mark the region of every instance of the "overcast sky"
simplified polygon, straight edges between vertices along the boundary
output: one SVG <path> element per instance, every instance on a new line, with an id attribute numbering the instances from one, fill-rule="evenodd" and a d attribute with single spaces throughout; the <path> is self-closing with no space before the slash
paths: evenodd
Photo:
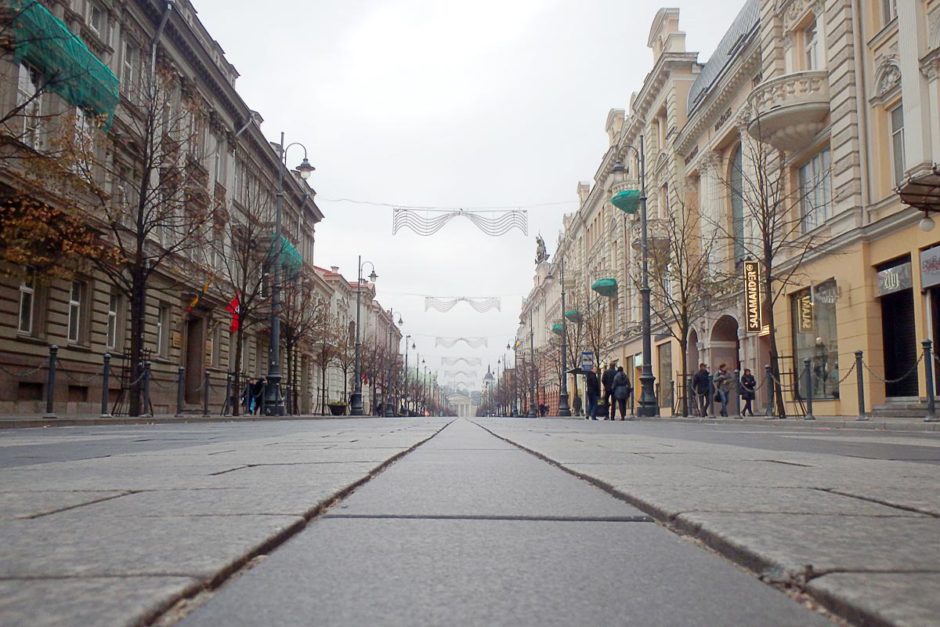
<path id="1" fill-rule="evenodd" d="M 663 3 L 652 0 L 307 0 L 193 0 L 203 22 L 241 74 L 236 86 L 245 101 L 265 119 L 262 129 L 272 141 L 284 130 L 288 142 L 303 142 L 317 170 L 311 179 L 325 220 L 317 227 L 315 264 L 336 267 L 355 281 L 357 254 L 375 265 L 379 302 L 401 315 L 429 369 L 469 370 L 468 366 L 441 368 L 441 357 L 480 357 L 494 368 L 516 331 L 521 300 L 532 286 L 536 235 L 542 233 L 552 254 L 563 214 L 577 210 L 576 184 L 591 179 L 608 145 L 604 127 L 609 108 L 624 108 L 652 66 L 652 55 L 646 44 L 652 19 Z M 432 237 L 420 237 L 405 229 L 393 236 L 391 207 L 350 203 L 341 199 L 406 206 L 463 207 L 528 207 L 528 236 L 516 230 L 496 239 L 483 234 L 466 219 L 454 220 Z M 744 3 L 680 0 L 669 3 L 680 8 L 680 26 L 687 34 L 687 45 L 704 63 Z M 426 311 L 423 295 L 501 297 L 501 311 L 478 313 L 462 302 L 449 312 Z M 434 337 L 486 336 L 488 349 L 434 347 Z M 288 164 L 300 163 L 302 150 L 288 152 Z"/>

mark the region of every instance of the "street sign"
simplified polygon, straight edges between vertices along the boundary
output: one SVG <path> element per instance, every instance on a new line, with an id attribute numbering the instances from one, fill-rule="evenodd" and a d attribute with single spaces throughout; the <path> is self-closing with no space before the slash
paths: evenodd
<path id="1" fill-rule="evenodd" d="M 589 351 L 583 351 L 581 354 L 581 370 L 584 372 L 589 372 L 592 368 L 594 364 L 594 356 L 593 352 Z"/>

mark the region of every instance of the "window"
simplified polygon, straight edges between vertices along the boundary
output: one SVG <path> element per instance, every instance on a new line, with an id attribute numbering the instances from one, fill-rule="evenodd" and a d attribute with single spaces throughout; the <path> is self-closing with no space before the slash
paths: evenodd
<path id="1" fill-rule="evenodd" d="M 35 272 L 31 270 L 27 270 L 27 274 L 21 283 L 19 289 L 19 312 L 18 331 L 19 333 L 31 335 L 33 332 L 35 300 Z"/>
<path id="2" fill-rule="evenodd" d="M 744 237 L 743 163 L 742 150 L 738 146 L 731 160 L 730 183 L 730 199 L 732 219 L 732 228 L 735 262 L 743 260 L 745 256 Z"/>
<path id="3" fill-rule="evenodd" d="M 170 307 L 167 305 L 159 305 L 156 323 L 156 353 L 162 356 L 166 356 L 168 351 L 168 336 L 170 325 Z"/>
<path id="4" fill-rule="evenodd" d="M 891 133 L 891 147 L 892 153 L 895 185 L 899 185 L 902 181 L 905 169 L 904 154 L 904 128 L 903 107 L 899 105 L 890 111 Z"/>
<path id="5" fill-rule="evenodd" d="M 804 233 L 810 231 L 824 223 L 830 217 L 831 203 L 830 150 L 827 148 L 816 155 L 799 169 L 799 187 L 802 224 Z"/>
<path id="6" fill-rule="evenodd" d="M 139 59 L 139 49 L 133 42 L 126 40 L 123 45 L 122 63 L 120 81 L 121 87 L 125 94 L 134 89 Z"/>
<path id="7" fill-rule="evenodd" d="M 221 365 L 222 330 L 222 324 L 216 324 L 212 332 L 211 347 L 211 357 L 209 361 L 212 367 L 219 368 Z"/>
<path id="8" fill-rule="evenodd" d="M 102 8 L 95 4 L 90 4 L 88 15 L 87 24 L 92 31 L 100 36 L 104 36 L 106 27 L 106 18 L 105 13 Z"/>
<path id="9" fill-rule="evenodd" d="M 107 319 L 106 348 L 113 349 L 118 345 L 118 340 L 120 316 L 119 316 L 121 300 L 120 295 L 112 290 L 109 300 Z"/>
<path id="10" fill-rule="evenodd" d="M 882 9 L 883 23 L 887 24 L 897 17 L 897 11 L 896 0 L 882 0 Z"/>
<path id="11" fill-rule="evenodd" d="M 18 73 L 17 94 L 17 105 L 20 109 L 20 113 L 23 117 L 23 121 L 21 141 L 31 148 L 36 149 L 40 148 L 40 125 L 42 117 L 40 85 L 42 85 L 42 79 L 38 71 L 28 66 L 20 64 Z"/>
<path id="12" fill-rule="evenodd" d="M 804 54 L 805 56 L 804 61 L 806 70 L 816 70 L 820 68 L 819 57 L 819 45 L 816 19 L 814 19 L 808 27 L 803 32 Z"/>
<path id="13" fill-rule="evenodd" d="M 817 285 L 797 292 L 791 298 L 794 347 L 794 372 L 801 376 L 794 376 L 797 394 L 801 397 L 805 395 L 804 359 L 810 359 L 810 373 L 814 398 L 834 399 L 839 397 L 839 380 L 836 311 L 837 287 L 834 278 Z"/>
<path id="14" fill-rule="evenodd" d="M 84 299 L 86 292 L 86 285 L 81 281 L 72 281 L 70 286 L 68 306 L 67 338 L 70 343 L 78 343 L 81 338 L 82 312 Z"/>

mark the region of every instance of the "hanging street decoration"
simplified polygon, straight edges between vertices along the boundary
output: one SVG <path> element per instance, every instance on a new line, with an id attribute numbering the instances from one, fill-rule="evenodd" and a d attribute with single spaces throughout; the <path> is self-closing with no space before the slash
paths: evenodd
<path id="1" fill-rule="evenodd" d="M 425 299 L 425 312 L 432 308 L 438 311 L 445 312 L 449 311 L 455 307 L 459 302 L 465 302 L 478 312 L 485 312 L 494 309 L 501 311 L 501 301 L 499 297 L 463 297 L 465 296 L 451 298 L 447 297 L 435 297 L 427 296 Z"/>
<path id="2" fill-rule="evenodd" d="M 488 341 L 487 337 L 460 337 L 456 338 L 436 337 L 435 340 L 435 347 L 441 346 L 448 348 L 455 346 L 459 342 L 463 342 L 472 348 L 488 347 Z"/>
<path id="3" fill-rule="evenodd" d="M 455 366 L 462 362 L 469 366 L 482 366 L 482 361 L 479 357 L 473 358 L 459 357 L 455 358 L 449 357 L 442 357 L 441 362 L 442 366 Z"/>
<path id="4" fill-rule="evenodd" d="M 449 370 L 445 370 L 443 373 L 444 378 L 452 379 L 461 377 L 476 378 L 478 374 L 478 372 L 474 370 L 459 370 L 455 371 Z"/>
<path id="5" fill-rule="evenodd" d="M 403 228 L 407 228 L 421 236 L 429 236 L 438 232 L 449 222 L 455 218 L 463 217 L 469 220 L 485 234 L 491 236 L 500 236 L 504 235 L 514 228 L 519 229 L 526 236 L 528 232 L 527 215 L 526 210 L 518 209 L 499 211 L 476 211 L 460 209 L 456 210 L 420 210 L 404 208 L 394 208 L 393 213 L 393 235 Z M 493 213 L 495 216 L 484 215 Z"/>

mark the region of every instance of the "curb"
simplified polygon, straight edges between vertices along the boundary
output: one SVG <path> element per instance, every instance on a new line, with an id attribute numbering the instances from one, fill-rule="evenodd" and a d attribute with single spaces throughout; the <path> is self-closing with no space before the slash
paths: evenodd
<path id="1" fill-rule="evenodd" d="M 330 416 L 308 415 L 266 416 L 205 416 L 199 415 L 183 416 L 150 417 L 138 417 L 58 418 L 40 418 L 6 419 L 0 418 L 0 430 L 9 429 L 62 427 L 91 426 L 120 426 L 198 423 L 245 423 L 249 422 L 319 420 L 333 420 L 371 418 L 379 418 L 371 416 Z"/>

